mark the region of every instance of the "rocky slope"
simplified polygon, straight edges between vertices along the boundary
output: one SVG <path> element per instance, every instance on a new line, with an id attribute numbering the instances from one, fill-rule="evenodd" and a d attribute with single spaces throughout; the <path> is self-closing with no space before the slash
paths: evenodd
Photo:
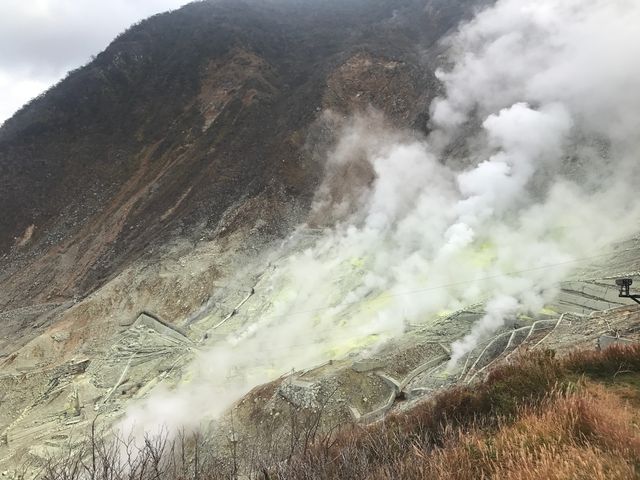
<path id="1" fill-rule="evenodd" d="M 0 466 L 30 461 L 37 465 L 75 442 L 97 417 L 107 426 L 123 421 L 155 426 L 161 414 L 172 427 L 221 415 L 210 427 L 211 437 L 227 448 L 230 422 L 244 438 L 259 438 L 265 424 L 288 440 L 286 411 L 323 412 L 324 427 L 343 422 L 370 423 L 450 384 L 476 381 L 493 365 L 519 350 L 550 345 L 561 351 L 578 345 L 594 347 L 603 335 L 606 343 L 637 340 L 637 311 L 618 298 L 614 278 L 640 274 L 637 238 L 621 243 L 610 253 L 584 263 L 549 304 L 530 316 L 521 315 L 476 346 L 454 367 L 449 366 L 450 349 L 486 312 L 485 304 L 465 305 L 457 312 L 443 311 L 418 323 L 388 337 L 361 331 L 357 319 L 373 317 L 395 294 L 374 286 L 357 302 L 344 301 L 365 282 L 367 258 L 353 254 L 327 273 L 319 261 L 312 272 L 290 262 L 322 242 L 323 227 L 331 226 L 374 180 L 374 172 L 357 147 L 349 151 L 353 161 L 328 167 L 325 163 L 347 118 L 362 111 L 415 137 L 427 134 L 430 106 L 442 87 L 434 73 L 444 48 L 439 41 L 485 1 L 408 0 L 238 1 L 204 1 L 141 22 L 117 38 L 105 51 L 16 114 L 0 130 L 0 250 L 0 426 Z M 464 260 L 472 265 L 490 262 L 496 247 L 487 241 Z M 304 296 L 321 274 L 329 275 L 326 289 L 310 301 Z M 159 390 L 172 408 L 168 414 L 152 399 Z M 140 409 L 130 408 L 134 401 L 152 398 Z M 453 139 L 449 150 L 470 147 Z M 314 202 L 320 191 L 330 203 Z"/>
<path id="2" fill-rule="evenodd" d="M 308 218 L 309 206 L 322 177 L 324 154 L 331 145 L 342 117 L 372 107 L 381 111 L 397 125 L 426 130 L 429 104 L 439 89 L 433 74 L 439 39 L 482 2 L 413 1 L 334 1 L 311 4 L 291 0 L 263 2 L 214 1 L 194 3 L 172 13 L 158 15 L 128 29 L 90 63 L 68 74 L 67 78 L 24 107 L 0 128 L 0 309 L 2 317 L 0 347 L 3 381 L 30 386 L 22 393 L 11 386 L 11 400 L 2 401 L 1 429 L 7 436 L 49 389 L 50 378 L 72 378 L 57 369 L 82 372 L 85 360 L 102 357 L 143 310 L 170 322 L 182 325 L 220 296 L 243 296 L 249 285 L 234 286 L 242 276 L 237 273 Z M 255 269 L 267 268 L 259 259 Z"/>
<path id="3" fill-rule="evenodd" d="M 166 256 L 167 245 L 215 241 L 222 250 L 232 234 L 257 234 L 249 243 L 255 250 L 259 243 L 279 238 L 304 219 L 323 170 L 321 153 L 331 144 L 331 124 L 318 127 L 323 109 L 331 108 L 344 114 L 374 106 L 402 125 L 426 128 L 427 108 L 437 89 L 429 61 L 437 52 L 436 41 L 470 11 L 468 4 L 433 1 L 426 10 L 422 2 L 407 1 L 333 2 L 311 6 L 290 2 L 201 2 L 144 21 L 122 34 L 88 65 L 70 73 L 66 79 L 17 113 L 0 129 L 0 203 L 4 210 L 0 222 L 0 309 L 12 312 L 6 327 L 14 348 L 59 318 L 67 305 L 82 299 L 138 261 L 147 266 Z M 187 312 L 210 292 L 181 300 L 190 306 L 175 310 L 177 296 L 154 306 L 169 317 Z M 133 310 L 146 308 L 144 298 L 130 298 Z M 40 309 L 47 315 L 21 315 L 24 307 Z M 148 297 L 162 290 L 161 284 L 146 288 Z M 96 314 L 82 321 L 101 321 Z"/>
<path id="4" fill-rule="evenodd" d="M 425 67 L 422 53 L 459 20 L 464 6 L 448 7 L 435 3 L 428 17 L 434 28 L 425 30 L 424 14 L 417 2 L 338 2 L 313 9 L 273 3 L 202 2 L 147 20 L 121 35 L 91 63 L 69 74 L 67 78 L 6 122 L 0 134 L 3 215 L 0 230 L 0 249 L 5 264 L 21 264 L 20 271 L 35 270 L 42 286 L 26 276 L 18 288 L 3 288 L 2 306 L 16 308 L 34 300 L 67 299 L 90 292 L 132 259 L 174 237 L 211 238 L 224 213 L 248 199 L 264 198 L 273 217 L 255 212 L 253 220 L 263 215 L 268 233 L 279 234 L 296 219 L 296 205 L 304 211 L 322 168 L 312 158 L 323 138 L 309 144 L 308 131 L 321 109 L 334 107 L 345 114 L 372 104 L 404 124 L 425 128 L 424 116 L 435 87 L 430 69 Z"/>

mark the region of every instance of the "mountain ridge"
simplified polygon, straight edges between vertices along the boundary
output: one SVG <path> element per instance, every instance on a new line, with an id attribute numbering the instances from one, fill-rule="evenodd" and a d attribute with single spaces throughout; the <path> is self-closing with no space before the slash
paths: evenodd
<path id="1" fill-rule="evenodd" d="M 6 273 L 15 264 L 23 271 L 32 269 L 56 288 L 29 288 L 29 278 L 0 301 L 5 308 L 22 306 L 37 297 L 83 297 L 137 257 L 177 235 L 200 239 L 205 231 L 211 232 L 225 211 L 244 198 L 278 198 L 270 228 L 277 237 L 303 219 L 312 197 L 323 171 L 308 133 L 323 108 L 337 107 L 348 113 L 370 105 L 388 112 L 402 124 L 426 128 L 428 98 L 411 106 L 402 98 L 409 87 L 415 98 L 425 95 L 424 85 L 435 85 L 420 49 L 432 45 L 451 25 L 434 17 L 437 31 L 421 33 L 408 13 L 423 13 L 421 3 L 407 0 L 399 3 L 358 1 L 314 6 L 285 2 L 200 2 L 146 20 L 124 32 L 90 63 L 80 68 L 8 120 L 0 130 L 0 200 L 8 213 L 0 219 L 0 248 Z M 327 98 L 327 84 L 334 70 L 342 68 L 359 54 L 370 55 L 374 62 L 399 61 L 409 70 L 403 90 L 388 82 L 398 78 L 390 73 L 385 94 L 374 93 L 381 85 L 366 67 L 355 68 L 354 86 L 368 92 L 365 103 L 354 98 Z M 443 19 L 457 20 L 468 6 L 449 7 L 443 2 L 430 2 Z M 61 284 L 56 277 L 69 277 L 68 263 L 80 266 L 74 277 Z M 252 58 L 258 63 L 246 70 L 244 64 Z M 73 248 L 89 254 L 71 255 Z M 368 85 L 357 83 L 372 75 Z M 54 264 L 41 265 L 43 257 Z M 7 273 L 0 281 L 7 287 Z M 225 72 L 211 75 L 212 68 Z M 423 44 L 414 42 L 423 35 Z"/>

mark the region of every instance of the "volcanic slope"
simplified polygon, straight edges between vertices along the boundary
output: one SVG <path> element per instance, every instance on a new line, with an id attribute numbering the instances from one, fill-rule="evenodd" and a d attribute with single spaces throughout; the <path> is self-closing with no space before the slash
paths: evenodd
<path id="1" fill-rule="evenodd" d="M 184 324 L 215 306 L 221 311 L 246 295 L 248 286 L 266 267 L 260 259 L 254 272 L 248 266 L 307 218 L 311 202 L 324 174 L 323 161 L 345 117 L 374 107 L 397 126 L 426 130 L 430 101 L 439 93 L 433 66 L 441 48 L 437 42 L 482 2 L 412 1 L 362 0 L 309 3 L 292 1 L 258 2 L 215 1 L 195 3 L 141 22 L 119 36 L 89 64 L 76 70 L 3 124 L 0 130 L 0 286 L 2 382 L 11 396 L 3 399 L 0 427 L 4 440 L 20 447 L 52 432 L 47 415 L 66 410 L 63 392 L 84 375 L 99 370 L 81 394 L 99 407 L 108 403 L 127 380 L 122 372 L 137 363 L 121 344 L 131 335 L 155 335 L 135 320 L 144 312 L 169 323 Z M 192 340 L 163 338 L 144 353 L 151 356 L 170 350 L 179 353 L 200 337 L 191 331 Z M 46 413 L 38 412 L 37 405 L 55 403 Z M 318 225 L 328 223 L 321 215 L 311 220 Z M 19 453 L 10 446 L 3 458 Z"/>
<path id="2" fill-rule="evenodd" d="M 0 306 L 6 318 L 3 327 L 10 344 L 2 347 L 0 355 L 8 355 L 68 313 L 68 308 L 135 264 L 152 267 L 171 250 L 190 249 L 196 242 L 214 242 L 220 251 L 235 250 L 228 240 L 235 232 L 250 252 L 283 235 L 304 218 L 323 172 L 322 158 L 332 139 L 332 126 L 322 124 L 322 112 L 328 108 L 345 115 L 373 106 L 402 126 L 426 128 L 428 105 L 438 89 L 428 59 L 435 56 L 437 40 L 469 12 L 473 2 L 432 2 L 428 10 L 422 2 L 357 1 L 347 2 L 321 2 L 309 5 L 296 2 L 201 2 L 145 20 L 122 34 L 89 64 L 70 73 L 66 79 L 24 107 L 0 129 L 0 261 Z M 104 324 L 104 316 L 121 310 L 128 317 L 148 307 L 169 318 L 187 314 L 210 295 L 209 287 L 174 288 L 182 277 L 169 267 L 170 272 L 144 274 L 133 280 L 138 292 L 126 292 L 104 311 L 82 311 L 82 324 Z M 221 275 L 213 266 L 227 262 L 219 259 L 202 267 L 205 285 Z"/>
<path id="3" fill-rule="evenodd" d="M 617 297 L 613 278 L 639 275 L 637 239 L 619 243 L 609 257 L 577 258 L 583 268 L 564 280 L 555 299 L 530 317 L 521 315 L 469 349 L 453 369 L 449 364 L 451 346 L 487 315 L 486 292 L 477 287 L 455 311 L 433 311 L 410 324 L 397 306 L 408 294 L 439 293 L 449 284 L 439 278 L 418 278 L 422 291 L 391 291 L 383 284 L 366 284 L 367 271 L 378 264 L 375 253 L 341 243 L 340 229 L 333 238 L 327 227 L 351 213 L 375 178 L 372 164 L 359 158 L 369 153 L 352 147 L 342 165 L 324 163 L 366 111 L 366 136 L 401 136 L 400 151 L 415 151 L 427 130 L 432 99 L 444 92 L 433 71 L 446 47 L 438 42 L 483 2 L 358 0 L 314 2 L 278 1 L 260 2 L 201 2 L 149 19 L 125 32 L 92 61 L 17 113 L 0 129 L 0 199 L 5 213 L 0 220 L 0 284 L 1 336 L 0 464 L 17 465 L 26 459 L 42 463 L 50 450 L 62 452 L 98 417 L 107 424 L 135 421 L 152 434 L 160 418 L 176 427 L 222 415 L 217 438 L 226 441 L 224 412 L 233 404 L 237 431 L 251 437 L 262 420 L 284 431 L 285 410 L 327 408 L 327 422 L 372 422 L 410 401 L 455 382 L 471 382 L 519 348 L 637 341 L 637 312 Z M 495 259 L 503 238 L 497 235 L 463 248 L 456 266 L 466 273 L 455 286 L 465 295 L 464 280 Z M 534 270 L 550 275 L 565 257 L 545 263 L 536 258 Z M 484 284 L 518 268 L 512 261 L 497 275 L 488 267 Z M 449 152 L 473 146 L 472 136 L 450 145 Z M 375 325 L 378 313 L 398 316 L 386 325 Z M 568 238 L 566 221 L 551 233 Z M 465 153 L 442 161 L 475 160 Z M 477 132 L 478 125 L 468 124 L 459 133 Z M 434 162 L 434 176 L 446 166 Z M 253 386 L 267 383 L 239 401 Z M 173 406 L 169 416 L 160 407 Z"/>

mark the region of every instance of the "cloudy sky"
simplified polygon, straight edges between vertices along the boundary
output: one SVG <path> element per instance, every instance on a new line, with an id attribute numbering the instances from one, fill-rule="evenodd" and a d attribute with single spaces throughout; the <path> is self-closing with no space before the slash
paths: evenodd
<path id="1" fill-rule="evenodd" d="M 25 103 L 45 90 L 64 76 L 67 71 L 87 63 L 91 56 L 103 50 L 116 35 L 137 21 L 153 14 L 179 7 L 189 2 L 188 0 L 0 0 L 0 123 L 7 119 Z"/>

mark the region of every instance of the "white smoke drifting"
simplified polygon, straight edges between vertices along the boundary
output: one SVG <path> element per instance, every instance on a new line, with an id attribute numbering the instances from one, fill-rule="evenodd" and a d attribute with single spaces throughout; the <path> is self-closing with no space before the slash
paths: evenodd
<path id="1" fill-rule="evenodd" d="M 271 302 L 246 328 L 202 356 L 191 375 L 191 384 L 149 400 L 145 417 L 138 411 L 129 418 L 146 427 L 159 419 L 172 425 L 164 407 L 179 404 L 177 423 L 219 413 L 247 389 L 296 367 L 309 366 L 402 333 L 407 324 L 426 323 L 438 315 L 485 301 L 486 314 L 463 339 L 453 343 L 451 365 L 455 365 L 482 340 L 521 312 L 538 313 L 558 292 L 558 285 L 582 259 L 602 252 L 602 248 L 635 233 L 639 202 L 630 202 L 628 209 L 619 209 L 621 199 L 634 198 L 640 125 L 640 3 L 626 0 L 500 0 L 448 39 L 449 68 L 438 72 L 446 93 L 432 105 L 432 134 L 426 138 L 391 128 L 379 114 L 369 112 L 341 124 L 342 133 L 327 161 L 327 180 L 319 190 L 314 215 L 340 220 L 317 240 L 313 247 L 280 263 L 263 296 Z"/>

